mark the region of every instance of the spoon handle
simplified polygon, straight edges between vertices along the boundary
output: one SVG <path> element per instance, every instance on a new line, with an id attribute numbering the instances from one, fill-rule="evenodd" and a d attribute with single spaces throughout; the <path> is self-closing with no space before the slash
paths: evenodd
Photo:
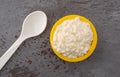
<path id="1" fill-rule="evenodd" d="M 0 71 L 3 67 L 11 57 L 20 45 L 24 40 L 22 37 L 19 37 L 15 42 L 3 55 L 3 56 L 0 57 Z"/>

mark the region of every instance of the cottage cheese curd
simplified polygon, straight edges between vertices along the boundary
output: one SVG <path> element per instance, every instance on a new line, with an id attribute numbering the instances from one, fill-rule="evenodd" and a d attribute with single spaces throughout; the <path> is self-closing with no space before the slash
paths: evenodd
<path id="1" fill-rule="evenodd" d="M 54 48 L 58 52 L 69 58 L 77 58 L 77 57 L 85 55 L 90 48 L 93 38 L 93 33 L 91 29 L 89 24 L 85 22 L 81 21 L 79 17 L 74 18 L 76 19 L 67 20 L 62 23 L 57 27 L 55 32 L 53 36 L 52 44 Z"/>

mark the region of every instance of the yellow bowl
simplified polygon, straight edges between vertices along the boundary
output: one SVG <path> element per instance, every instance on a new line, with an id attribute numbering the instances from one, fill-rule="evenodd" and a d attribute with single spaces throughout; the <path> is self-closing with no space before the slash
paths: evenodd
<path id="1" fill-rule="evenodd" d="M 70 62 L 77 62 L 82 61 L 88 58 L 94 51 L 96 47 L 97 43 L 97 33 L 95 28 L 91 21 L 84 17 L 79 15 L 69 15 L 65 16 L 61 18 L 54 24 L 50 34 L 50 44 L 54 52 L 60 59 Z M 58 52 L 57 53 L 56 48 L 55 50 L 52 44 L 53 36 L 56 29 L 62 22 L 69 19 L 73 19 L 77 17 L 78 17 L 82 20 L 80 21 L 88 22 L 86 23 L 90 24 L 90 26 L 93 32 L 93 40 L 90 48 L 88 52 L 87 53 L 87 54 L 83 55 L 85 56 L 81 56 L 76 58 L 69 58 L 65 56 L 64 56 Z"/>

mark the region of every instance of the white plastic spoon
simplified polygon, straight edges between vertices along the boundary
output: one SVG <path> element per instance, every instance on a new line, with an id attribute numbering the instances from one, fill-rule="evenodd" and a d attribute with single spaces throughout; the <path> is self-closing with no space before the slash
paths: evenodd
<path id="1" fill-rule="evenodd" d="M 47 17 L 45 13 L 41 11 L 37 11 L 30 13 L 25 19 L 23 23 L 21 34 L 17 40 L 5 53 L 6 54 L 2 54 L 4 55 L 0 57 L 0 71 L 2 68 L 7 62 L 14 53 L 16 50 L 20 45 L 23 41 L 31 37 L 37 36 L 42 33 L 45 29 L 47 24 Z"/>

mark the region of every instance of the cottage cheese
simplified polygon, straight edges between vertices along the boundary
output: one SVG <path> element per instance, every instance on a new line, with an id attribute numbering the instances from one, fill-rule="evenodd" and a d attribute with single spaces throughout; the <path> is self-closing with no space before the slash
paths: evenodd
<path id="1" fill-rule="evenodd" d="M 85 55 L 90 48 L 92 40 L 93 40 L 93 33 L 91 29 L 89 24 L 85 22 L 81 21 L 79 17 L 75 17 L 77 18 L 71 20 L 67 20 L 62 23 L 57 27 L 55 32 L 53 36 L 53 39 L 52 44 L 55 50 L 56 48 L 57 52 L 58 52 L 69 58 L 77 58 L 77 57 Z"/>

